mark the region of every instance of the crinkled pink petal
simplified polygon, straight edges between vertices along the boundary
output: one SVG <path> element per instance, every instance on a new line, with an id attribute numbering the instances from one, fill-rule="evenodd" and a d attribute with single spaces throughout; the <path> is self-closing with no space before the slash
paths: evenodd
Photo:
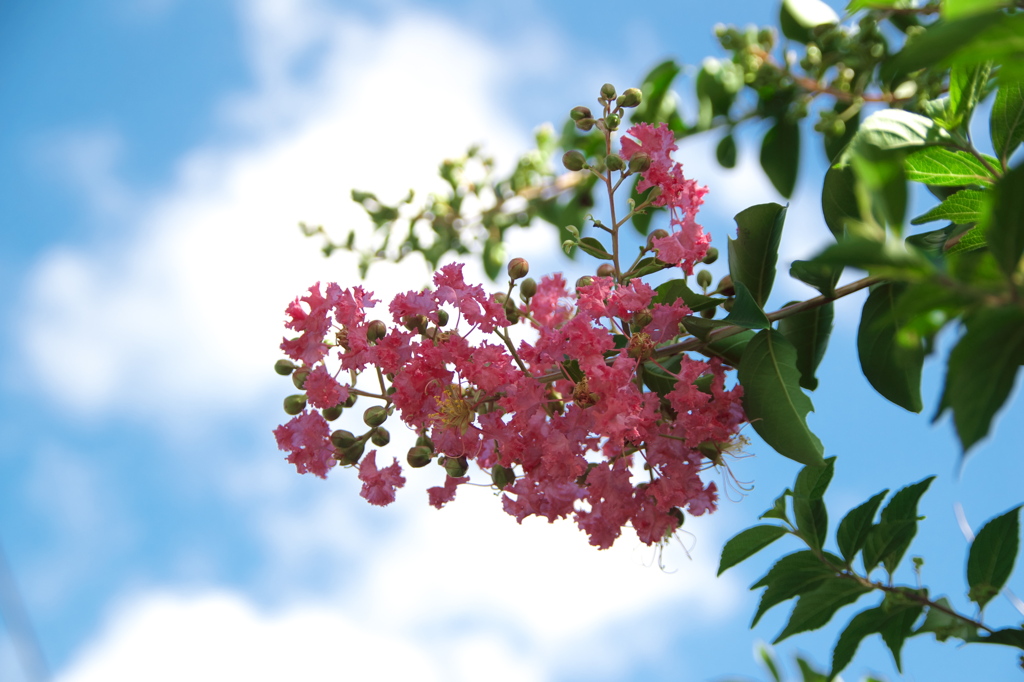
<path id="1" fill-rule="evenodd" d="M 396 458 L 393 464 L 383 469 L 378 469 L 375 462 L 376 450 L 372 450 L 360 461 L 358 479 L 364 482 L 359 494 L 371 504 L 379 506 L 385 506 L 393 502 L 396 497 L 396 490 L 404 486 L 406 480 L 401 474 L 401 468 Z"/>
<path id="2" fill-rule="evenodd" d="M 469 481 L 469 477 L 455 477 L 447 476 L 443 487 L 432 487 L 428 489 L 429 504 L 440 510 L 446 504 L 454 499 L 457 487 L 465 482 Z"/>

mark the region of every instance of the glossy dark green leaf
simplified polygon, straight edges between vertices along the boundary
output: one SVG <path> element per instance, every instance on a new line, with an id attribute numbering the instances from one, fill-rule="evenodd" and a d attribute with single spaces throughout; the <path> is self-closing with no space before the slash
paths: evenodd
<path id="1" fill-rule="evenodd" d="M 827 510 L 822 498 L 832 477 L 835 457 L 824 459 L 825 466 L 805 467 L 798 475 L 792 498 L 794 518 L 797 528 L 806 544 L 814 550 L 821 550 L 827 536 L 828 519 Z"/>
<path id="2" fill-rule="evenodd" d="M 908 180 L 931 185 L 957 187 L 967 185 L 975 185 L 990 186 L 994 181 L 992 174 L 976 157 L 964 151 L 953 150 L 938 146 L 931 146 L 912 152 L 905 157 L 906 176 Z"/>
<path id="3" fill-rule="evenodd" d="M 707 296 L 698 293 L 691 290 L 683 279 L 676 279 L 664 283 L 655 288 L 656 294 L 652 302 L 670 305 L 680 298 L 692 312 L 696 312 L 715 307 L 725 300 L 724 298 Z"/>
<path id="4" fill-rule="evenodd" d="M 880 560 L 891 575 L 908 548 L 916 532 L 916 523 L 918 519 L 917 504 L 935 477 L 931 476 L 897 491 L 881 513 L 881 521 L 869 533 L 863 552 L 865 568 L 869 573 Z"/>
<path id="5" fill-rule="evenodd" d="M 720 165 L 729 169 L 734 168 L 736 164 L 737 152 L 736 143 L 734 138 L 730 133 L 722 138 L 716 148 L 716 157 Z"/>
<path id="6" fill-rule="evenodd" d="M 771 323 L 766 314 L 753 298 L 750 292 L 742 282 L 734 281 L 735 297 L 732 309 L 724 321 L 728 323 L 752 329 L 764 329 L 770 327 Z"/>
<path id="7" fill-rule="evenodd" d="M 833 266 L 801 260 L 796 260 L 791 263 L 790 272 L 791 277 L 810 285 L 824 295 L 830 297 L 834 295 L 835 289 L 843 270 L 842 266 Z"/>
<path id="8" fill-rule="evenodd" d="M 940 220 L 947 220 L 954 223 L 961 224 L 975 223 L 979 220 L 986 198 L 990 193 L 985 191 L 965 189 L 957 192 L 947 198 L 938 205 L 910 222 L 915 225 Z"/>
<path id="9" fill-rule="evenodd" d="M 1020 649 L 1024 649 L 1024 629 L 1012 628 L 1005 628 L 996 631 L 984 636 L 978 636 L 969 640 L 976 642 L 1007 645 Z"/>
<path id="10" fill-rule="evenodd" d="M 833 577 L 834 573 L 809 549 L 781 557 L 772 567 L 751 589 L 763 587 L 767 588 L 762 595 L 751 626 L 755 626 L 765 612 L 781 602 L 812 591 L 825 581 Z M 830 560 L 835 559 L 838 564 L 842 562 L 825 551 L 824 556 Z"/>
<path id="11" fill-rule="evenodd" d="M 806 43 L 813 38 L 813 29 L 818 26 L 839 23 L 839 18 L 834 10 L 828 5 L 820 0 L 783 0 L 780 10 L 780 27 L 785 37 L 802 43 Z"/>
<path id="12" fill-rule="evenodd" d="M 937 640 L 941 642 L 952 636 L 966 641 L 975 636 L 976 629 L 955 616 L 938 608 L 928 607 L 924 621 L 915 632 L 914 635 L 929 632 L 934 634 Z M 952 606 L 947 598 L 943 597 L 933 600 L 936 604 L 953 611 Z"/>
<path id="13" fill-rule="evenodd" d="M 907 183 L 903 150 L 887 150 L 881 151 L 872 147 L 864 146 L 861 153 L 853 156 L 850 161 L 857 179 L 859 193 L 870 207 L 873 216 L 883 218 L 885 224 L 897 232 L 901 231 L 908 199 Z"/>
<path id="14" fill-rule="evenodd" d="M 651 362 L 644 363 L 641 367 L 641 377 L 645 386 L 662 396 L 667 394 L 673 390 L 677 381 L 677 376 L 681 362 L 681 356 L 677 355 L 657 360 L 661 367 Z"/>
<path id="15" fill-rule="evenodd" d="M 757 333 L 745 348 L 738 370 L 738 378 L 744 390 L 743 401 L 745 413 L 756 431 L 771 447 L 784 456 L 806 465 L 822 465 L 823 445 L 806 425 L 806 415 L 814 409 L 811 401 L 799 387 L 800 372 L 796 366 L 797 350 L 778 330 L 766 329 Z"/>
<path id="16" fill-rule="evenodd" d="M 830 673 L 830 678 L 837 676 L 851 661 L 861 641 L 867 636 L 879 632 L 887 618 L 881 606 L 878 606 L 864 611 L 853 617 L 841 634 L 833 650 L 832 667 Z"/>
<path id="17" fill-rule="evenodd" d="M 801 682 L 829 682 L 828 677 L 823 673 L 813 668 L 811 664 L 801 656 L 797 656 L 797 662 L 802 678 Z"/>
<path id="18" fill-rule="evenodd" d="M 1024 360 L 1024 311 L 1015 306 L 982 309 L 966 321 L 966 331 L 949 355 L 945 388 L 943 393 L 942 406 L 936 418 L 948 407 L 952 409 L 954 422 L 964 453 L 987 434 L 996 413 L 1003 405 L 1012 389 L 1017 370 Z"/>
<path id="19" fill-rule="evenodd" d="M 918 279 L 918 275 L 931 274 L 934 270 L 934 265 L 917 250 L 908 250 L 900 243 L 894 240 L 883 241 L 854 237 L 849 237 L 827 248 L 808 262 L 815 265 L 850 266 L 871 271 L 875 274 L 896 278 Z"/>
<path id="20" fill-rule="evenodd" d="M 859 221 L 861 217 L 855 190 L 856 178 L 852 168 L 847 165 L 830 167 L 825 176 L 822 191 L 822 208 L 825 221 L 828 227 L 837 240 L 842 239 L 846 233 L 846 221 L 855 220 Z"/>
<path id="21" fill-rule="evenodd" d="M 1020 505 L 1006 513 L 987 522 L 977 534 L 970 548 L 967 565 L 967 579 L 969 587 L 969 598 L 983 608 L 1002 589 L 1012 572 L 1019 548 L 1019 538 L 1020 534 L 1019 515 Z"/>
<path id="22" fill-rule="evenodd" d="M 901 595 L 891 593 L 887 593 L 883 601 L 883 608 L 886 612 L 886 618 L 879 631 L 883 640 L 891 651 L 898 671 L 902 672 L 901 650 L 906 639 L 914 634 L 914 624 L 918 619 L 923 611 L 923 606 L 918 603 L 911 602 Z"/>
<path id="23" fill-rule="evenodd" d="M 797 351 L 797 367 L 800 372 L 800 386 L 808 390 L 816 390 L 818 383 L 815 373 L 825 353 L 833 326 L 834 306 L 831 301 L 823 305 L 782 318 L 779 322 L 778 329 L 793 345 Z"/>
<path id="24" fill-rule="evenodd" d="M 664 209 L 649 206 L 641 212 L 635 213 L 631 219 L 634 229 L 640 234 L 646 236 L 649 232 L 651 223 L 654 215 Z M 631 197 L 635 205 L 639 205 L 643 200 L 643 196 L 647 196 L 647 191 L 642 194 L 637 191 L 637 185 L 642 179 L 642 175 L 637 175 L 632 187 Z"/>
<path id="25" fill-rule="evenodd" d="M 1024 163 L 1006 173 L 994 189 L 991 210 L 981 219 L 981 225 L 991 250 L 1003 272 L 1011 276 L 1017 271 L 1024 248 Z"/>
<path id="26" fill-rule="evenodd" d="M 786 509 L 786 498 L 792 495 L 792 491 L 787 490 L 777 497 L 773 504 L 772 508 L 763 513 L 758 519 L 773 518 L 788 521 L 788 517 Z"/>
<path id="27" fill-rule="evenodd" d="M 793 634 L 817 629 L 826 625 L 840 608 L 852 603 L 871 590 L 852 579 L 843 577 L 832 577 L 819 585 L 815 590 L 801 594 L 786 626 L 773 642 L 774 645 Z"/>
<path id="28" fill-rule="evenodd" d="M 800 132 L 798 124 L 783 119 L 777 121 L 767 132 L 763 138 L 760 155 L 761 166 L 777 191 L 786 198 L 790 198 L 795 187 L 799 165 L 800 145 Z"/>
<path id="29" fill-rule="evenodd" d="M 781 238 L 787 208 L 773 203 L 750 206 L 736 215 L 737 236 L 728 240 L 728 259 L 730 272 L 733 282 L 741 282 L 748 288 L 755 302 L 761 307 L 766 303 L 774 281 L 778 256 L 778 248 Z"/>
<path id="30" fill-rule="evenodd" d="M 701 352 L 711 356 L 721 358 L 728 366 L 738 367 L 746 347 L 755 336 L 755 332 L 748 330 L 743 330 L 742 332 L 720 339 L 715 340 L 705 345 Z"/>
<path id="31" fill-rule="evenodd" d="M 913 347 L 906 347 L 898 341 L 898 330 L 903 321 L 895 315 L 896 304 L 906 285 L 899 283 L 885 283 L 874 288 L 865 303 L 858 332 L 858 352 L 862 371 L 873 387 L 885 398 L 909 411 L 920 412 L 923 407 L 920 394 L 921 371 L 925 355 L 924 345 L 919 342 Z"/>
<path id="32" fill-rule="evenodd" d="M 1016 149 L 1024 140 L 1024 83 L 1017 81 L 1004 82 L 999 88 L 990 115 L 990 132 L 994 150 L 999 157 L 1005 164 Z"/>
<path id="33" fill-rule="evenodd" d="M 727 569 L 748 558 L 787 533 L 786 529 L 780 526 L 772 525 L 759 525 L 746 529 L 728 541 L 723 548 L 719 567 L 717 575 L 721 575 Z"/>
<path id="34" fill-rule="evenodd" d="M 883 151 L 907 149 L 951 142 L 951 136 L 933 120 L 925 116 L 898 109 L 885 109 L 874 113 L 864 120 L 841 158 L 841 165 L 850 162 L 853 158 L 870 154 L 870 148 Z"/>
<path id="35" fill-rule="evenodd" d="M 839 525 L 836 534 L 837 544 L 842 555 L 847 563 L 851 563 L 858 552 L 862 549 L 873 524 L 874 517 L 882 501 L 888 492 L 887 488 L 875 495 L 867 501 L 848 512 Z"/>
<path id="36" fill-rule="evenodd" d="M 606 251 L 604 247 L 598 239 L 591 237 L 583 237 L 579 243 L 579 247 L 585 252 L 593 257 L 605 260 L 612 260 L 612 255 Z"/>
<path id="37" fill-rule="evenodd" d="M 825 494 L 834 474 L 835 456 L 824 459 L 823 466 L 805 466 L 798 474 L 793 491 L 793 495 L 811 499 L 821 499 Z"/>

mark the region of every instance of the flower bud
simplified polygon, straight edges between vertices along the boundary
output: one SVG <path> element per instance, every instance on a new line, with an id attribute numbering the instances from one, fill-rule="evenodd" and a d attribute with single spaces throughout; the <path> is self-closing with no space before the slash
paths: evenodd
<path id="1" fill-rule="evenodd" d="M 288 395 L 284 400 L 284 410 L 287 414 L 295 416 L 304 410 L 306 406 L 306 395 L 302 394 Z"/>
<path id="2" fill-rule="evenodd" d="M 701 262 L 709 265 L 717 261 L 719 254 L 718 248 L 713 247 L 709 247 L 704 257 Z"/>
<path id="3" fill-rule="evenodd" d="M 658 239 L 662 239 L 669 236 L 669 233 L 665 230 L 660 228 L 653 231 L 649 234 L 647 242 L 648 244 L 648 249 L 653 247 L 654 240 Z"/>
<path id="4" fill-rule="evenodd" d="M 416 442 L 416 446 L 421 446 L 426 447 L 432 454 L 434 451 L 434 445 L 432 441 L 427 435 L 422 435 L 417 438 Z"/>
<path id="5" fill-rule="evenodd" d="M 503 292 L 498 292 L 493 295 L 494 300 L 500 305 L 504 307 L 508 299 L 507 295 Z"/>
<path id="6" fill-rule="evenodd" d="M 429 464 L 433 456 L 432 452 L 429 448 L 422 446 L 415 446 L 410 448 L 407 454 L 407 461 L 412 468 L 421 468 Z"/>
<path id="7" fill-rule="evenodd" d="M 735 302 L 735 298 L 729 298 L 723 302 L 722 302 L 721 306 L 727 313 L 731 313 L 733 309 Z"/>
<path id="8" fill-rule="evenodd" d="M 520 297 L 525 301 L 526 301 L 536 294 L 537 288 L 537 282 L 532 278 L 525 278 L 520 284 Z"/>
<path id="9" fill-rule="evenodd" d="M 719 282 L 719 283 L 716 293 L 729 297 L 735 295 L 735 289 L 731 278 L 729 275 L 725 275 Z"/>
<path id="10" fill-rule="evenodd" d="M 610 114 L 605 118 L 605 122 L 607 129 L 612 131 L 617 130 L 621 122 L 621 117 L 616 114 Z"/>
<path id="11" fill-rule="evenodd" d="M 627 355 L 641 362 L 644 362 L 652 357 L 655 345 L 649 334 L 643 332 L 639 332 L 632 335 L 627 346 Z"/>
<path id="12" fill-rule="evenodd" d="M 296 368 L 296 366 L 292 361 L 285 359 L 281 359 L 276 362 L 274 366 L 275 372 L 283 376 L 287 376 L 293 372 Z"/>
<path id="13" fill-rule="evenodd" d="M 449 321 L 449 313 L 443 309 L 439 309 L 438 312 L 438 326 L 442 327 L 446 326 Z"/>
<path id="14" fill-rule="evenodd" d="M 334 446 L 341 449 L 348 448 L 358 440 L 351 431 L 345 430 L 336 430 L 330 434 L 331 441 Z"/>
<path id="15" fill-rule="evenodd" d="M 575 124 L 577 128 L 584 131 L 588 131 L 592 129 L 596 123 L 595 119 L 591 118 L 584 118 L 576 121 Z"/>
<path id="16" fill-rule="evenodd" d="M 637 107 L 642 101 L 642 91 L 636 88 L 629 88 L 619 96 L 616 103 L 618 107 L 627 108 Z"/>
<path id="17" fill-rule="evenodd" d="M 569 254 L 574 246 L 577 245 L 575 241 L 571 239 L 566 239 L 568 240 L 563 241 L 562 246 L 563 251 L 567 254 Z"/>
<path id="18" fill-rule="evenodd" d="M 363 420 L 365 424 L 371 427 L 376 427 L 382 425 L 386 420 L 388 416 L 387 411 L 383 406 L 376 405 L 368 408 L 364 411 Z"/>
<path id="19" fill-rule="evenodd" d="M 614 266 L 610 263 L 602 263 L 597 269 L 596 274 L 600 277 L 610 277 L 614 275 Z"/>
<path id="20" fill-rule="evenodd" d="M 521 317 L 519 310 L 514 307 L 510 307 L 506 306 L 505 310 L 505 314 L 506 318 L 510 323 L 514 324 L 518 323 Z"/>
<path id="21" fill-rule="evenodd" d="M 454 478 L 465 476 L 468 471 L 468 463 L 467 458 L 463 456 L 458 458 L 446 457 L 444 463 L 444 467 L 448 475 Z"/>
<path id="22" fill-rule="evenodd" d="M 529 271 L 529 264 L 527 260 L 523 258 L 514 258 L 508 263 L 507 270 L 509 277 L 513 280 L 517 280 L 526 276 Z"/>
<path id="23" fill-rule="evenodd" d="M 633 316 L 631 322 L 635 329 L 642 329 L 648 325 L 653 319 L 653 315 L 647 309 L 636 312 Z"/>
<path id="24" fill-rule="evenodd" d="M 384 427 L 376 427 L 371 434 L 370 440 L 375 446 L 382 447 L 386 446 L 390 441 L 390 434 Z"/>
<path id="25" fill-rule="evenodd" d="M 615 99 L 617 94 L 614 85 L 609 83 L 605 83 L 601 88 L 601 97 L 607 100 Z"/>
<path id="26" fill-rule="evenodd" d="M 592 114 L 590 109 L 584 106 L 577 106 L 572 109 L 569 115 L 571 120 L 578 121 L 585 119 L 592 119 Z"/>
<path id="27" fill-rule="evenodd" d="M 674 507 L 669 510 L 669 515 L 673 516 L 677 521 L 676 529 L 682 527 L 684 522 L 685 517 L 683 512 L 679 507 Z"/>
<path id="28" fill-rule="evenodd" d="M 608 169 L 612 171 L 620 171 L 626 168 L 626 164 L 622 157 L 616 154 L 608 154 L 605 158 L 605 164 Z"/>
<path id="29" fill-rule="evenodd" d="M 586 275 L 581 277 L 577 280 L 575 285 L 577 290 L 583 287 L 593 284 L 594 278 L 588 275 Z"/>
<path id="30" fill-rule="evenodd" d="M 648 170 L 651 165 L 651 157 L 646 153 L 642 152 L 638 152 L 630 158 L 628 166 L 629 171 L 633 173 L 642 173 Z"/>
<path id="31" fill-rule="evenodd" d="M 578 239 L 580 235 L 578 229 L 573 225 L 565 225 L 565 230 L 575 238 Z"/>
<path id="32" fill-rule="evenodd" d="M 293 383 L 297 389 L 302 390 L 306 379 L 311 372 L 307 369 L 301 369 L 296 371 L 292 375 L 292 379 Z"/>
<path id="33" fill-rule="evenodd" d="M 508 485 L 515 481 L 516 476 L 513 469 L 501 466 L 496 464 L 492 468 L 491 472 L 492 478 L 492 482 L 499 490 L 503 490 Z"/>
<path id="34" fill-rule="evenodd" d="M 371 344 L 387 335 L 387 328 L 384 322 L 379 320 L 374 320 L 369 323 L 367 330 L 367 339 Z"/>
<path id="35" fill-rule="evenodd" d="M 419 314 L 417 315 L 412 315 L 408 316 L 403 320 L 405 328 L 411 331 L 418 331 L 422 333 L 425 330 L 427 319 L 424 315 Z"/>
<path id="36" fill-rule="evenodd" d="M 570 150 L 565 153 L 562 158 L 563 165 L 567 170 L 574 171 L 581 171 L 586 165 L 586 160 L 583 154 L 577 150 Z"/>
<path id="37" fill-rule="evenodd" d="M 709 270 L 701 269 L 696 276 L 697 284 L 704 289 L 707 289 L 712 284 L 713 276 Z"/>
<path id="38" fill-rule="evenodd" d="M 345 408 L 349 408 L 354 406 L 358 396 L 354 393 L 350 392 L 346 400 L 341 404 Z"/>
<path id="39" fill-rule="evenodd" d="M 342 449 L 336 449 L 335 457 L 342 465 L 353 465 L 357 463 L 365 451 L 365 441 L 359 440 L 349 447 Z"/>
<path id="40" fill-rule="evenodd" d="M 337 405 L 332 407 L 322 409 L 321 412 L 325 420 L 329 421 L 333 421 L 337 419 L 341 416 L 343 409 L 341 405 Z"/>
<path id="41" fill-rule="evenodd" d="M 712 307 L 700 311 L 700 316 L 706 319 L 710 319 L 714 318 L 717 309 L 716 307 Z"/>

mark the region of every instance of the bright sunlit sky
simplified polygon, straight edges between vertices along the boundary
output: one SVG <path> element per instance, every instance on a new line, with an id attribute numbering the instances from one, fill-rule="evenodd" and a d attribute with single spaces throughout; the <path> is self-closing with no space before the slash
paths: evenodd
<path id="1" fill-rule="evenodd" d="M 356 284 L 353 260 L 342 254 L 328 260 L 295 227 L 300 219 L 342 231 L 369 225 L 348 196 L 354 186 L 396 200 L 410 187 L 429 192 L 438 162 L 480 142 L 506 168 L 529 147 L 535 125 L 562 122 L 571 106 L 593 103 L 602 82 L 634 87 L 649 68 L 668 56 L 693 65 L 715 50 L 713 24 L 775 21 L 775 2 L 570 2 L 439 0 L 291 1 L 99 0 L 87 3 L 6 2 L 0 5 L 0 308 L 7 323 L 0 341 L 0 539 L 54 681 L 77 682 L 136 680 L 496 680 L 537 681 L 766 679 L 753 658 L 754 642 L 774 639 L 791 607 L 779 606 L 749 631 L 758 594 L 747 589 L 767 568 L 775 548 L 714 579 L 722 543 L 755 520 L 798 471 L 747 431 L 752 457 L 733 461 L 735 476 L 756 486 L 744 499 L 733 490 L 714 516 L 687 520 L 686 548 L 669 547 L 661 560 L 627 531 L 611 551 L 595 551 L 572 523 L 516 522 L 487 488 L 467 489 L 442 512 L 426 506 L 426 491 L 438 471 L 416 472 L 390 508 L 369 507 L 359 496 L 355 472 L 337 469 L 327 481 L 296 474 L 271 437 L 292 384 L 273 373 L 287 303 L 317 280 Z M 960 501 L 972 528 L 1020 503 L 1020 406 L 1012 404 L 961 473 L 949 421 L 930 424 L 942 378 L 940 365 L 926 365 L 924 415 L 911 415 L 874 394 L 858 370 L 854 341 L 862 298 L 842 303 L 810 423 L 839 463 L 829 502 L 835 517 L 879 491 L 939 475 L 920 507 L 927 518 L 910 553 L 925 556 L 924 581 L 970 614 L 963 574 L 967 546 L 952 509 Z M 724 172 L 713 163 L 714 136 L 687 141 L 677 154 L 687 174 L 711 188 L 700 218 L 723 253 L 735 213 L 753 203 L 781 200 L 761 174 L 749 136 L 736 170 Z M 1012 675 L 1015 650 L 935 643 L 929 635 L 904 648 L 906 680 L 995 679 Z M 789 211 L 779 270 L 823 244 L 827 233 L 817 211 L 823 152 L 805 144 L 804 169 Z M 534 274 L 567 267 L 550 227 L 514 234 L 508 252 L 530 258 Z M 776 652 L 791 671 L 798 650 L 824 668 L 839 629 L 836 625 L 783 642 Z M 372 269 L 369 286 L 385 295 L 424 285 L 430 273 L 417 261 Z M 891 658 L 877 637 L 864 642 L 845 679 L 872 672 L 896 679 Z M 0 680 L 35 680 L 22 666 L 9 620 L 0 631 Z M 772 295 L 774 306 L 814 292 L 783 281 Z M 1010 626 L 1021 618 L 1001 599 L 985 617 Z M 844 625 L 857 610 L 847 606 L 835 621 Z M 1024 594 L 1020 571 L 1009 585 Z"/>

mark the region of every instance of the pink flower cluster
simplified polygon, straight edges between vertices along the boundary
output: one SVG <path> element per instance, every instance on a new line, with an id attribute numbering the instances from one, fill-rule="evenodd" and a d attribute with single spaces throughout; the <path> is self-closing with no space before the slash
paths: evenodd
<path id="1" fill-rule="evenodd" d="M 735 438 L 743 421 L 739 387 L 725 388 L 725 368 L 719 361 L 680 357 L 678 366 L 660 363 L 655 349 L 680 337 L 680 321 L 691 313 L 682 302 L 654 303 L 654 290 L 636 278 L 623 285 L 602 277 L 570 294 L 561 275 L 542 278 L 533 295 L 517 307 L 464 282 L 461 264 L 451 264 L 436 272 L 433 289 L 397 295 L 389 306 L 391 325 L 368 319 L 367 312 L 379 302 L 359 286 L 349 290 L 330 283 L 322 294 L 319 283 L 287 308 L 288 327 L 299 334 L 281 344 L 285 353 L 309 373 L 303 386 L 311 408 L 333 408 L 356 395 L 398 416 L 419 435 L 421 461 L 408 461 L 421 467 L 423 451 L 445 464 L 445 479 L 428 491 L 430 505 L 440 508 L 454 498 L 471 465 L 489 473 L 502 492 L 503 508 L 520 522 L 532 514 L 551 520 L 572 516 L 594 546 L 607 549 L 629 524 L 645 544 L 660 542 L 677 530 L 684 510 L 696 516 L 716 508 L 716 483 L 701 481 L 708 447 L 723 448 Z M 308 408 L 274 431 L 279 446 L 300 472 L 324 477 L 347 451 L 331 442 L 330 427 L 322 414 Z M 634 134 L 652 158 L 649 182 L 679 179 L 679 195 L 662 194 L 682 230 L 702 195 L 660 158 L 671 150 L 658 129 L 647 126 Z M 356 465 L 364 499 L 375 505 L 388 505 L 405 482 L 399 461 L 379 467 L 376 449 L 368 451 Z M 665 258 L 678 246 L 680 263 L 695 257 L 698 247 L 671 236 L 658 246 Z M 535 340 L 514 345 L 507 331 L 514 324 L 530 324 Z M 371 369 L 376 393 L 336 379 L 343 371 L 350 380 Z M 667 380 L 658 390 L 645 390 L 645 377 L 656 371 Z"/>
<path id="2" fill-rule="evenodd" d="M 650 167 L 643 173 L 637 187 L 639 193 L 654 187 L 660 188 L 661 194 L 654 200 L 654 205 L 668 207 L 673 230 L 668 236 L 654 240 L 653 245 L 658 251 L 658 260 L 682 267 L 687 274 L 692 274 L 694 265 L 704 257 L 710 243 L 710 237 L 694 219 L 707 191 L 707 187 L 698 187 L 696 181 L 685 179 L 680 164 L 672 160 L 670 154 L 678 149 L 671 130 L 662 123 L 656 127 L 646 123 L 640 123 L 628 129 L 627 134 L 637 139 L 622 138 L 621 155 L 627 161 L 640 152 L 647 154 L 651 161 Z"/>

